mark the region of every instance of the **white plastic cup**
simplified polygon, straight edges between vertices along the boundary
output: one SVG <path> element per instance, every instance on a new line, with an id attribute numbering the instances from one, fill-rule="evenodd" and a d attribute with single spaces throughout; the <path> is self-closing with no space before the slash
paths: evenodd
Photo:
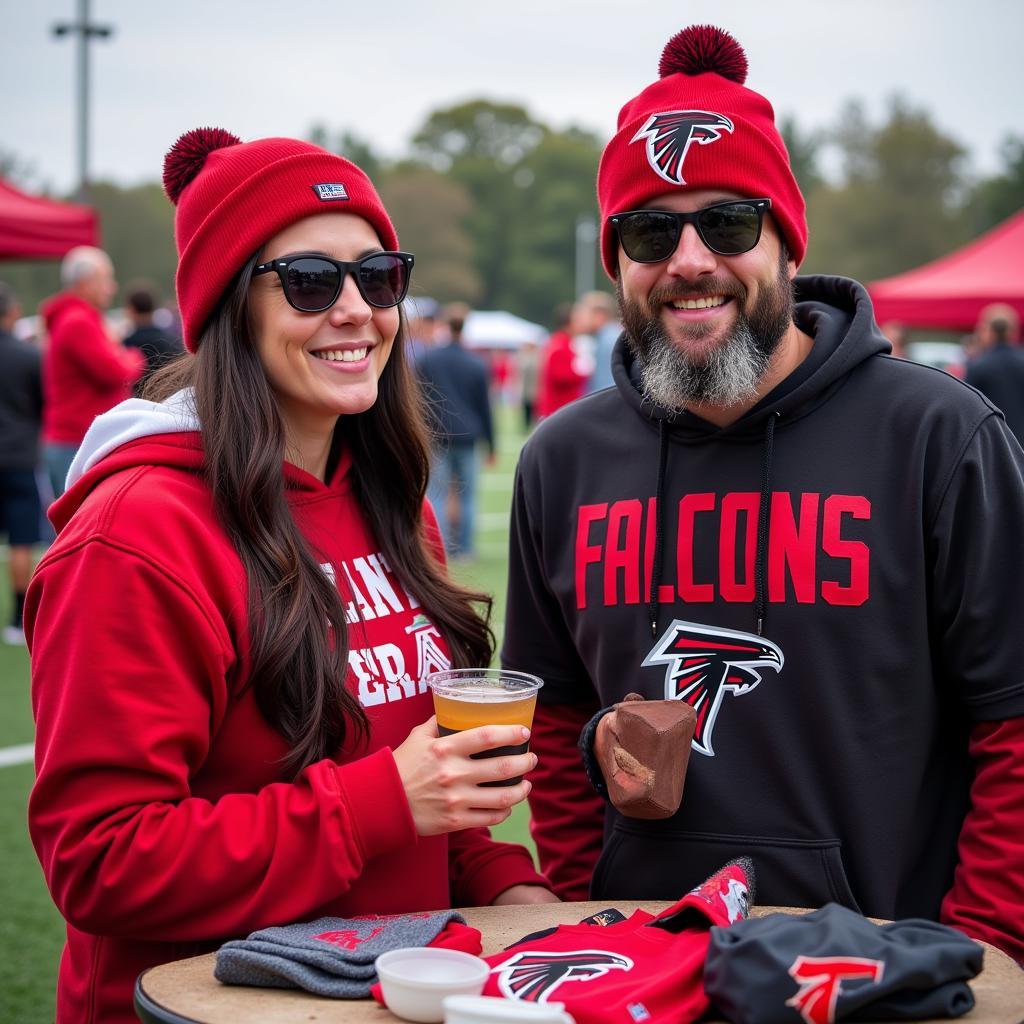
<path id="1" fill-rule="evenodd" d="M 444 1024 L 576 1024 L 571 1015 L 564 1010 L 564 1004 L 559 1002 L 545 1003 L 527 1003 L 512 999 L 477 995 L 452 995 L 443 1000 Z"/>

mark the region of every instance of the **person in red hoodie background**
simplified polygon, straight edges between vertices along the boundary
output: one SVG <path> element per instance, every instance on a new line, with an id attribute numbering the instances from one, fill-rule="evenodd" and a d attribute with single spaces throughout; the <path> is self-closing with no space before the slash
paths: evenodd
<path id="1" fill-rule="evenodd" d="M 545 418 L 584 394 L 587 382 L 594 369 L 593 358 L 590 352 L 577 345 L 574 336 L 573 314 L 574 310 L 572 304 L 567 303 L 557 306 L 554 313 L 555 329 L 549 337 L 543 352 L 538 401 L 538 418 Z"/>
<path id="2" fill-rule="evenodd" d="M 424 499 L 429 461 L 419 395 L 403 352 L 406 331 L 400 309 L 413 267 L 370 180 L 353 164 L 308 143 L 284 138 L 242 142 L 218 128 L 184 134 L 167 156 L 163 182 L 176 208 L 177 291 L 188 355 L 157 373 L 144 399 L 130 399 L 94 421 L 71 467 L 68 490 L 50 511 L 59 535 L 36 570 L 26 603 L 26 634 L 31 651 L 37 778 L 28 806 L 31 837 L 68 933 L 58 979 L 57 1021 L 129 1024 L 134 980 L 148 966 L 206 951 L 260 928 L 330 915 L 392 914 L 457 906 L 556 900 L 524 848 L 493 841 L 487 830 L 528 794 L 530 782 L 481 789 L 480 785 L 531 771 L 534 754 L 480 760 L 469 755 L 526 739 L 520 726 L 492 726 L 439 738 L 424 677 L 436 669 L 489 664 L 493 639 L 476 606 L 489 600 L 448 580 L 437 525 Z"/>
<path id="3" fill-rule="evenodd" d="M 42 434 L 46 466 L 55 498 L 63 493 L 69 466 L 92 420 L 129 396 L 132 384 L 142 375 L 146 365 L 138 351 L 124 348 L 106 329 L 102 314 L 109 306 L 118 288 L 109 256 L 100 249 L 83 246 L 68 251 L 61 264 L 61 281 L 65 290 L 43 304 L 41 311 L 48 334 L 43 363 L 44 405 Z"/>

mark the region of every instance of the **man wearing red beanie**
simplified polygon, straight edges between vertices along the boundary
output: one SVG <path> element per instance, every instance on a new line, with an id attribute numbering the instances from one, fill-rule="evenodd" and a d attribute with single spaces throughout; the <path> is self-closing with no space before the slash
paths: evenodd
<path id="1" fill-rule="evenodd" d="M 617 290 L 624 328 L 611 360 L 615 387 L 586 397 L 543 423 L 521 453 L 514 498 L 503 664 L 546 679 L 531 741 L 541 758 L 530 800 L 542 866 L 563 898 L 677 898 L 726 859 L 752 856 L 763 904 L 818 907 L 832 900 L 881 919 L 919 916 L 947 922 L 1024 960 L 1024 676 L 1024 635 L 1017 618 L 1024 603 L 1024 454 L 992 404 L 944 373 L 891 357 L 865 290 L 851 279 L 796 275 L 808 242 L 804 203 L 768 101 L 746 86 L 747 60 L 737 41 L 719 29 L 696 25 L 676 35 L 664 50 L 658 80 L 624 105 L 598 172 L 603 263 Z M 643 793 L 644 767 L 615 749 L 616 704 L 628 692 L 691 704 L 696 721 L 680 809 L 661 820 L 629 818 L 608 802 L 604 766 L 615 772 L 616 790 Z"/>

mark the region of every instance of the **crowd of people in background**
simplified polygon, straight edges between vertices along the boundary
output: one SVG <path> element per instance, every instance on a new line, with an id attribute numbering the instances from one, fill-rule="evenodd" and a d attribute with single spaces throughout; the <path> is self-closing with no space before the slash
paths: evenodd
<path id="1" fill-rule="evenodd" d="M 53 538 L 43 509 L 64 492 L 68 471 L 86 431 L 96 417 L 133 394 L 139 395 L 151 372 L 184 349 L 173 326 L 166 329 L 153 324 L 159 310 L 172 325 L 174 316 L 161 308 L 154 288 L 141 283 L 129 287 L 121 321 L 128 333 L 122 337 L 107 318 L 118 289 L 113 265 L 107 253 L 93 247 L 78 247 L 67 253 L 60 266 L 61 291 L 43 303 L 37 321 L 25 320 L 18 296 L 0 281 L 0 533 L 6 536 L 10 552 L 11 618 L 2 631 L 7 644 L 24 644 L 23 613 L 35 547 Z M 21 332 L 20 323 L 41 324 L 35 331 Z"/>
<path id="2" fill-rule="evenodd" d="M 462 337 L 470 306 L 456 302 L 443 307 L 433 298 L 417 298 L 411 303 L 409 353 L 432 414 L 435 442 L 429 493 L 450 558 L 474 558 L 478 479 L 482 453 L 490 466 L 497 462 L 492 402 L 521 404 L 523 429 L 528 432 L 536 422 L 583 395 L 612 385 L 610 352 L 621 331 L 614 298 L 608 292 L 592 290 L 573 303 L 560 304 L 553 312 L 554 329 L 543 345 L 525 339 L 512 354 L 503 349 L 474 351 L 464 346 Z"/>
<path id="3" fill-rule="evenodd" d="M 117 289 L 113 264 L 102 250 L 82 247 L 70 251 L 61 264 L 62 291 L 41 305 L 37 336 L 17 330 L 24 311 L 12 290 L 0 281 L 0 498 L 10 553 L 12 616 L 2 635 L 7 643 L 23 643 L 21 612 L 31 568 L 31 550 L 52 536 L 43 511 L 48 502 L 61 495 L 72 460 L 91 421 L 128 395 L 141 398 L 154 371 L 183 351 L 179 324 L 151 285 L 142 281 L 128 284 L 118 317 L 109 316 Z M 612 386 L 611 351 L 622 330 L 615 298 L 607 291 L 591 291 L 552 310 L 552 330 L 544 342 L 526 341 L 513 350 L 469 349 L 460 340 L 470 306 L 460 302 L 444 305 L 426 296 L 410 301 L 408 358 L 416 369 L 432 413 L 435 441 L 430 493 L 449 557 L 474 558 L 480 462 L 494 466 L 497 451 L 492 403 L 518 403 L 523 431 L 529 432 L 537 422 L 584 395 Z M 1024 357 L 1018 316 L 1011 306 L 996 304 L 982 310 L 976 330 L 962 339 L 964 364 L 946 367 L 986 394 L 1002 411 L 1015 435 L 1024 442 Z M 896 322 L 882 325 L 897 357 L 911 358 L 912 331 Z"/>

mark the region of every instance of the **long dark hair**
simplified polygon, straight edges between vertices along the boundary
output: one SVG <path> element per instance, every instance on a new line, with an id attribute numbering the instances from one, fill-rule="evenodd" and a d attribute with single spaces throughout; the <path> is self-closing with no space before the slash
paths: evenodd
<path id="1" fill-rule="evenodd" d="M 286 503 L 284 478 L 285 430 L 274 394 L 260 363 L 251 325 L 248 295 L 250 278 L 259 254 L 254 254 L 227 288 L 202 335 L 195 356 L 185 356 L 157 373 L 146 388 L 146 397 L 159 402 L 184 386 L 192 386 L 204 443 L 204 471 L 213 491 L 217 513 L 239 554 L 247 574 L 252 688 L 263 717 L 290 742 L 284 768 L 295 774 L 346 744 L 366 740 L 370 728 L 365 713 L 345 685 L 348 663 L 348 634 L 341 596 L 301 534 Z M 363 413 L 338 418 L 331 454 L 348 445 L 353 457 L 350 478 L 354 494 L 389 565 L 444 637 L 456 667 L 487 666 L 495 645 L 489 626 L 491 598 L 452 583 L 425 541 L 422 510 L 429 466 L 422 398 L 403 351 L 406 327 L 402 314 L 398 335 L 379 382 L 377 403 Z"/>

